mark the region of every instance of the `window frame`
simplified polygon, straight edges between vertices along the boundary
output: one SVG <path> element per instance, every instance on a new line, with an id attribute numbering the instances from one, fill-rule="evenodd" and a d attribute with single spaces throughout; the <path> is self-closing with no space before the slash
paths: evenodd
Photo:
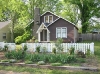
<path id="1" fill-rule="evenodd" d="M 7 39 L 7 34 L 6 33 L 2 33 L 2 37 L 3 39 Z"/>
<path id="2" fill-rule="evenodd" d="M 44 23 L 51 23 L 53 22 L 53 15 L 47 15 L 45 16 L 44 17 Z M 52 17 L 52 22 L 50 22 L 50 16 Z M 45 18 L 48 17 L 48 22 L 46 22 L 46 19 Z"/>
<path id="3" fill-rule="evenodd" d="M 67 38 L 67 27 L 56 27 L 56 38 Z M 61 32 L 60 37 L 58 37 L 58 36 L 57 32 L 58 34 L 57 29 L 60 28 Z M 62 32 L 63 28 L 65 28 L 65 35 L 66 37 L 61 36 L 63 35 L 63 30 Z"/>

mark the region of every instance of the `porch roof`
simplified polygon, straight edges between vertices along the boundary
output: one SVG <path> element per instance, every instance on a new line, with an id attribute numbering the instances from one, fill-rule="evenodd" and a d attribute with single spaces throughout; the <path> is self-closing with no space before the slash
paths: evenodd
<path id="1" fill-rule="evenodd" d="M 48 32 L 50 33 L 50 32 L 47 27 L 49 24 L 50 23 L 42 23 L 38 29 L 36 33 L 41 32 L 41 30 L 46 29 L 47 29 Z"/>

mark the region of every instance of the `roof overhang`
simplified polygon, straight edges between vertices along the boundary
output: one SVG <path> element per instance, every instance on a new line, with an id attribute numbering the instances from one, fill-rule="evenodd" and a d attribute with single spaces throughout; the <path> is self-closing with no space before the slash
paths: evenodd
<path id="1" fill-rule="evenodd" d="M 50 34 L 50 32 L 47 27 L 47 25 L 46 27 L 44 23 L 42 23 L 38 29 L 36 33 L 38 33 L 42 31 L 43 29 L 46 29 Z M 46 28 L 44 28 L 44 27 L 45 27 Z"/>

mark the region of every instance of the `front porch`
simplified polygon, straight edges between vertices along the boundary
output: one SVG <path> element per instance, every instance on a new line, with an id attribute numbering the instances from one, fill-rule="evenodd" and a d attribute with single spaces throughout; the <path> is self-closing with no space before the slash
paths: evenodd
<path id="1" fill-rule="evenodd" d="M 50 32 L 47 27 L 46 27 L 44 23 L 42 23 L 37 32 L 38 34 L 38 41 L 41 42 L 50 42 Z"/>

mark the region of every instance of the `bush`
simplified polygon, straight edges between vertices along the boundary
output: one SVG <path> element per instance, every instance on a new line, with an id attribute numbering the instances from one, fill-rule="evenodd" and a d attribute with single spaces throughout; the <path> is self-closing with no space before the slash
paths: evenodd
<path id="1" fill-rule="evenodd" d="M 69 50 L 70 55 L 73 55 L 74 53 L 75 48 L 73 47 L 72 46 Z"/>
<path id="2" fill-rule="evenodd" d="M 64 63 L 76 62 L 77 59 L 76 58 L 74 55 L 62 54 L 55 54 L 57 55 L 53 54 L 27 54 L 26 59 L 26 60 L 30 60 L 34 62 L 43 61 L 47 63 L 56 63 L 57 62 L 65 64 Z"/>
<path id="3" fill-rule="evenodd" d="M 44 61 L 40 61 L 39 60 L 38 65 L 44 65 L 46 63 Z"/>
<path id="4" fill-rule="evenodd" d="M 4 45 L 3 51 L 8 51 L 8 45 Z"/>
<path id="5" fill-rule="evenodd" d="M 22 46 L 20 45 L 16 45 L 16 51 L 23 49 L 22 48 Z"/>
<path id="6" fill-rule="evenodd" d="M 40 46 L 37 46 L 36 48 L 36 52 L 38 52 L 39 54 L 40 50 Z"/>
<path id="7" fill-rule="evenodd" d="M 26 31 L 22 36 L 19 36 L 15 38 L 15 42 L 16 44 L 20 44 L 27 41 L 25 40 L 29 40 L 31 37 L 30 32 Z"/>
<path id="8" fill-rule="evenodd" d="M 61 66 L 63 64 L 59 63 L 51 63 L 52 66 Z"/>
<path id="9" fill-rule="evenodd" d="M 55 55 L 56 53 L 56 48 L 53 48 L 52 51 Z"/>
<path id="10" fill-rule="evenodd" d="M 9 59 L 15 59 L 20 60 L 25 58 L 26 53 L 23 54 L 23 50 L 14 51 L 16 50 L 12 51 L 9 51 L 5 53 L 5 57 Z"/>
<path id="11" fill-rule="evenodd" d="M 63 50 L 63 46 L 62 45 L 63 39 L 62 38 L 58 38 L 55 44 L 56 47 L 58 52 L 62 52 Z"/>

